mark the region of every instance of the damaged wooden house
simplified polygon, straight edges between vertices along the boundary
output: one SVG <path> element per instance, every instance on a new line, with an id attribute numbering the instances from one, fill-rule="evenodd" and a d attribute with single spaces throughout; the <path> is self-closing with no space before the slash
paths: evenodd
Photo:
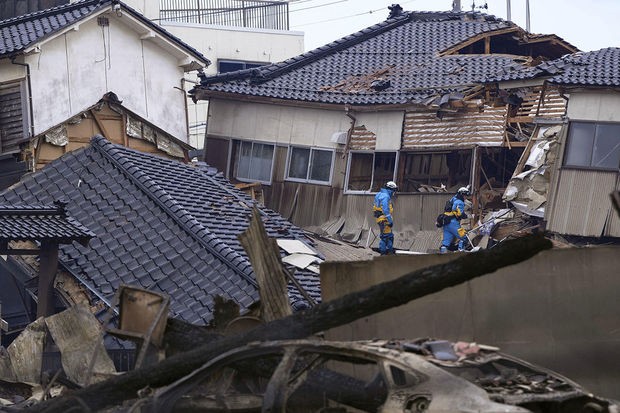
<path id="1" fill-rule="evenodd" d="M 322 259 L 302 231 L 272 211 L 260 206 L 229 183 L 220 173 L 202 163 L 188 164 L 127 148 L 98 136 L 93 138 L 89 146 L 71 152 L 51 162 L 40 170 L 26 176 L 18 183 L 0 194 L 0 202 L 9 212 L 21 205 L 49 205 L 62 198 L 66 203 L 66 213 L 81 224 L 92 238 L 85 245 L 70 241 L 58 247 L 58 271 L 52 276 L 55 293 L 53 313 L 76 304 L 84 304 L 99 317 L 114 305 L 115 294 L 123 284 L 170 296 L 170 316 L 198 326 L 212 323 L 216 296 L 232 302 L 242 314 L 259 300 L 259 284 L 249 258 L 237 236 L 248 228 L 253 209 L 257 210 L 269 237 L 276 238 L 288 272 L 290 283 L 284 294 L 293 311 L 310 307 L 321 300 L 317 264 Z M 13 280 L 22 280 L 20 289 L 24 295 L 24 313 L 35 307 L 39 261 L 12 256 L 10 252 L 3 269 L 11 277 L 12 269 L 19 268 L 21 272 Z M 17 248 L 12 241 L 8 240 L 6 247 Z M 302 266 L 297 259 L 308 261 L 309 254 L 312 258 Z M 24 241 L 37 241 L 32 236 Z"/>
<path id="2" fill-rule="evenodd" d="M 497 87 L 516 97 L 525 90 L 541 90 L 547 100 L 559 96 L 564 100 L 566 108 L 565 117 L 544 117 L 539 110 L 534 115 L 535 131 L 531 134 L 523 157 L 503 198 L 527 214 L 545 219 L 547 230 L 561 235 L 604 239 L 620 237 L 620 218 L 614 211 L 610 194 L 620 188 L 620 48 L 606 48 L 600 50 L 573 54 L 526 69 L 510 71 L 498 77 Z"/>
<path id="3" fill-rule="evenodd" d="M 25 172 L 33 171 L 66 152 L 88 145 L 91 137 L 98 134 L 125 146 L 182 159 L 188 158 L 188 123 L 184 74 L 203 68 L 210 63 L 201 53 L 119 1 L 82 0 L 0 21 L 0 188 L 4 188 L 18 181 Z"/>
<path id="4" fill-rule="evenodd" d="M 576 51 L 575 47 L 554 35 L 532 35 L 511 22 L 476 12 L 407 12 L 393 5 L 388 20 L 286 61 L 253 69 L 206 77 L 190 92 L 196 100 L 209 100 L 209 117 L 204 155 L 205 161 L 223 171 L 233 182 L 259 182 L 263 186 L 266 204 L 302 227 L 323 226 L 322 231 L 368 246 L 378 241 L 370 208 L 372 197 L 387 180 L 394 180 L 400 187 L 394 206 L 397 210 L 395 247 L 426 252 L 437 247 L 439 234 L 434 225 L 436 214 L 442 210 L 448 192 L 471 183 L 474 193 L 474 220 L 481 215 L 481 209 L 495 202 L 502 206 L 501 196 L 514 170 L 533 127 L 533 112 L 557 117 L 564 112 L 564 102 L 559 95 L 533 88 L 517 100 L 484 84 L 485 79 L 511 68 L 526 68 Z"/>

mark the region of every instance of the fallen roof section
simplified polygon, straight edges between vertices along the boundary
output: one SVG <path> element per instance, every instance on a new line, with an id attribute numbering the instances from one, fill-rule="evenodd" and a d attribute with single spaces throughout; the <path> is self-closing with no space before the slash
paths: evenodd
<path id="1" fill-rule="evenodd" d="M 60 262 L 67 271 L 110 305 L 115 291 L 122 283 L 169 294 L 171 298 L 171 314 L 191 323 L 204 324 L 211 320 L 214 295 L 231 298 L 244 310 L 258 299 L 257 286 L 250 262 L 237 237 L 248 227 L 254 202 L 238 190 L 212 168 L 202 164 L 193 166 L 147 154 L 113 144 L 98 135 L 92 139 L 90 146 L 70 153 L 52 162 L 40 171 L 23 178 L 21 182 L 0 195 L 0 203 L 46 203 L 63 194 L 70 202 L 68 211 L 96 234 L 89 247 L 66 245 L 60 248 Z M 271 210 L 259 207 L 260 214 L 269 237 L 295 239 L 311 244 L 303 232 Z M 315 301 L 320 301 L 319 277 L 310 271 L 298 270 L 293 275 Z M 293 306 L 302 305 L 304 298 L 295 288 L 289 287 L 289 295 Z"/>

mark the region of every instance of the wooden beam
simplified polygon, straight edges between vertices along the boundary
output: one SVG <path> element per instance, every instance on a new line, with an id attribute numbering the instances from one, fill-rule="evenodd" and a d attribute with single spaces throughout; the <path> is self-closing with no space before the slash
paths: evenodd
<path id="1" fill-rule="evenodd" d="M 37 298 L 38 298 L 37 309 L 37 318 L 53 315 L 54 311 L 54 282 L 58 267 L 58 243 L 46 241 L 42 243 L 42 250 L 40 256 L 39 274 Z"/>
<path id="2" fill-rule="evenodd" d="M 89 110 L 90 113 L 93 117 L 97 125 L 106 139 L 110 140 L 113 138 L 112 137 L 108 132 L 104 126 L 102 122 L 96 113 L 92 108 L 91 110 Z"/>
<path id="3" fill-rule="evenodd" d="M 485 46 L 485 54 L 488 55 L 491 53 L 491 39 L 488 35 L 484 40 Z"/>
<path id="4" fill-rule="evenodd" d="M 470 38 L 439 53 L 439 57 L 452 54 L 478 41 L 488 37 L 495 36 L 508 33 L 519 32 L 523 32 L 523 30 L 518 27 L 509 27 L 511 28 L 506 28 L 488 32 L 477 35 Z"/>
<path id="5" fill-rule="evenodd" d="M 41 251 L 42 250 L 36 249 L 0 249 L 0 255 L 7 255 L 11 256 L 12 255 L 39 255 Z"/>

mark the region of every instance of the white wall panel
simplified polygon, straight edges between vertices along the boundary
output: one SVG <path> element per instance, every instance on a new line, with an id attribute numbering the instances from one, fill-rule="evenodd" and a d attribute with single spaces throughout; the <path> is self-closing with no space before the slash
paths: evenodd
<path id="1" fill-rule="evenodd" d="M 75 114 L 91 106 L 99 100 L 108 89 L 107 84 L 106 61 L 108 42 L 106 38 L 105 43 L 102 34 L 102 27 L 98 26 L 96 20 L 92 20 L 83 23 L 77 31 L 69 31 L 65 36 L 65 42 L 67 49 L 68 72 L 70 100 L 70 114 Z"/>
<path id="2" fill-rule="evenodd" d="M 582 120 L 611 121 L 620 122 L 620 93 L 614 92 L 603 93 L 583 92 L 574 92 L 570 94 L 567 112 L 569 119 Z"/>
<path id="3" fill-rule="evenodd" d="M 341 111 L 300 108 L 275 105 L 227 101 L 213 98 L 210 103 L 210 114 L 208 126 L 208 133 L 212 135 L 230 137 L 242 139 L 254 139 L 287 145 L 291 144 L 332 148 L 339 146 L 331 141 L 332 135 L 336 132 L 348 130 L 351 120 Z"/>
<path id="4" fill-rule="evenodd" d="M 161 71 L 166 69 L 157 67 L 146 68 L 143 64 L 143 53 L 141 40 L 138 38 L 138 34 L 123 24 L 117 19 L 110 16 L 110 36 L 108 44 L 109 50 L 109 58 L 106 64 L 108 88 L 117 94 L 127 108 L 149 119 L 149 111 L 145 90 L 145 70 Z"/>
<path id="5" fill-rule="evenodd" d="M 13 64 L 7 59 L 0 60 L 0 83 L 8 82 L 19 79 L 22 79 L 26 77 L 26 69 L 25 67 Z"/>
<path id="6" fill-rule="evenodd" d="M 30 64 L 33 105 L 33 119 L 35 127 L 35 134 L 42 132 L 71 117 L 70 104 L 69 79 L 67 65 L 67 57 L 64 36 L 61 36 L 43 45 L 40 53 L 28 56 L 25 61 Z"/>
<path id="7" fill-rule="evenodd" d="M 149 40 L 143 40 L 143 51 L 145 70 L 145 90 L 149 119 L 157 120 L 155 124 L 186 143 L 188 139 L 186 123 L 185 103 L 186 97 L 184 92 L 180 90 L 183 71 L 178 65 L 177 58 L 165 52 L 157 45 Z"/>
<path id="8" fill-rule="evenodd" d="M 401 141 L 404 113 L 404 111 L 386 112 L 362 113 L 356 113 L 356 126 L 364 126 L 376 136 L 376 150 L 399 150 L 401 146 Z"/>

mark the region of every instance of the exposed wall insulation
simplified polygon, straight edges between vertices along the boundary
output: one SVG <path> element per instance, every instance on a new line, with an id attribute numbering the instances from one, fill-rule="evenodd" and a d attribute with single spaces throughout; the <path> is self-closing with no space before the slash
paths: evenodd
<path id="1" fill-rule="evenodd" d="M 485 107 L 483 112 L 471 112 L 443 113 L 441 119 L 437 117 L 437 112 L 406 112 L 403 141 L 403 149 L 416 149 L 421 150 L 435 148 L 464 148 L 476 146 L 501 146 L 504 138 L 504 129 L 506 118 L 506 109 L 502 107 L 495 108 Z"/>
<path id="2" fill-rule="evenodd" d="M 566 100 L 561 97 L 557 89 L 553 88 L 547 88 L 541 98 L 542 86 L 532 88 L 523 98 L 523 101 L 517 111 L 516 116 L 517 118 L 524 117 L 529 117 L 533 119 L 535 116 L 547 118 L 558 118 L 564 116 L 566 112 Z"/>
<path id="3" fill-rule="evenodd" d="M 376 135 L 372 132 L 366 129 L 364 125 L 354 127 L 352 132 L 350 141 L 349 148 L 353 150 L 375 150 L 376 139 Z"/>

